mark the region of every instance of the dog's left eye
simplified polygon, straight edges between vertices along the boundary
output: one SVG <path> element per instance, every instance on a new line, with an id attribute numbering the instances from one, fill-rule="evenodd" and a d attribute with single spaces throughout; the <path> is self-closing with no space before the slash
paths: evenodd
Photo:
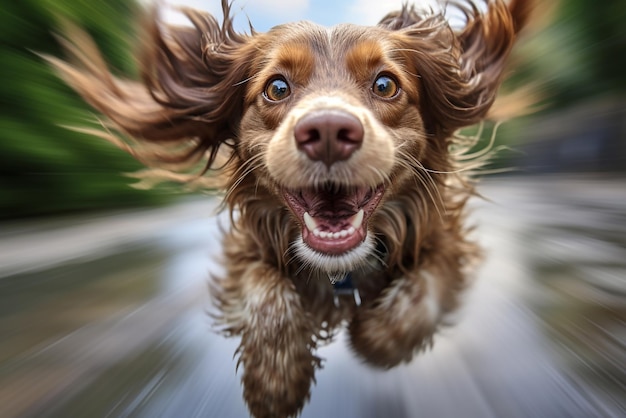
<path id="1" fill-rule="evenodd" d="M 388 75 L 379 75 L 372 86 L 372 90 L 374 94 L 382 98 L 386 98 L 387 99 L 395 97 L 399 93 L 399 88 L 398 84 L 395 79 Z"/>
<path id="2" fill-rule="evenodd" d="M 264 92 L 264 97 L 269 100 L 275 102 L 280 101 L 288 97 L 291 93 L 289 85 L 284 78 L 278 77 L 271 80 L 267 85 Z"/>

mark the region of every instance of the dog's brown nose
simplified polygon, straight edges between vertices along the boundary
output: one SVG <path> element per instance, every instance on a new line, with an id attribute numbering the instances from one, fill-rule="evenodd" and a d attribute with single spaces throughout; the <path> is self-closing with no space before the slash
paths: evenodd
<path id="1" fill-rule="evenodd" d="M 345 112 L 339 111 L 319 111 L 305 116 L 295 125 L 294 134 L 298 148 L 306 154 L 312 161 L 323 161 L 329 168 L 334 162 L 347 160 L 355 150 L 359 149 L 363 141 L 364 131 L 361 122 L 355 117 Z"/>

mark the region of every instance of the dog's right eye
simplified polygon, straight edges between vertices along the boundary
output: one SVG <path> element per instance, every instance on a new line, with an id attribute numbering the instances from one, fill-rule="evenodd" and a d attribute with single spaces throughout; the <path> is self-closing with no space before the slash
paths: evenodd
<path id="1" fill-rule="evenodd" d="M 287 98 L 291 93 L 289 85 L 284 78 L 278 77 L 271 80 L 267 85 L 264 92 L 264 97 L 270 101 L 277 102 Z"/>

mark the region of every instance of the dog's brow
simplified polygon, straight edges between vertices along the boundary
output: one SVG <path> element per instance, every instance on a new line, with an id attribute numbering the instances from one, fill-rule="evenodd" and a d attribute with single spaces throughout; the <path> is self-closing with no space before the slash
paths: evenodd
<path id="1" fill-rule="evenodd" d="M 371 77 L 371 73 L 377 69 L 383 64 L 385 57 L 381 45 L 377 42 L 373 40 L 367 40 L 358 43 L 350 48 L 346 55 L 346 64 L 351 73 L 359 80 L 364 80 Z"/>
<path id="2" fill-rule="evenodd" d="M 283 69 L 289 72 L 291 78 L 300 83 L 305 83 L 309 78 L 313 70 L 315 64 L 314 53 L 310 45 L 302 42 L 298 42 L 296 43 L 288 43 L 282 46 L 277 52 L 275 59 L 276 67 Z"/>

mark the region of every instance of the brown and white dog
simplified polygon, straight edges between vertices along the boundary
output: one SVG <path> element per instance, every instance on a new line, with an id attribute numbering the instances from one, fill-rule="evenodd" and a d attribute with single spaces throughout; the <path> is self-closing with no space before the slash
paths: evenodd
<path id="1" fill-rule="evenodd" d="M 413 355 L 431 344 L 433 334 L 458 304 L 470 268 L 480 251 L 467 237 L 463 208 L 475 189 L 464 175 L 455 147 L 457 130 L 486 119 L 502 78 L 505 61 L 530 12 L 530 0 L 484 0 L 480 7 L 463 0 L 448 3 L 466 17 L 464 28 L 455 31 L 441 12 L 422 12 L 408 6 L 383 18 L 376 27 L 343 24 L 328 29 L 306 21 L 281 25 L 265 33 L 239 34 L 234 31 L 228 1 L 222 1 L 225 19 L 219 24 L 212 15 L 193 10 L 183 10 L 194 27 L 169 26 L 151 14 L 140 60 L 142 82 L 121 80 L 112 76 L 91 41 L 77 31 L 66 43 L 76 62 L 72 64 L 50 58 L 65 80 L 102 114 L 119 135 L 102 134 L 149 165 L 173 171 L 201 161 L 224 181 L 225 200 L 232 214 L 232 228 L 224 237 L 226 276 L 211 283 L 219 323 L 226 334 L 241 337 L 239 350 L 245 399 L 252 414 L 258 417 L 296 416 L 306 402 L 319 360 L 315 352 L 317 345 L 329 339 L 345 323 L 353 350 L 369 364 L 387 368 L 410 360 Z M 120 136 L 134 140 L 122 143 Z"/>

